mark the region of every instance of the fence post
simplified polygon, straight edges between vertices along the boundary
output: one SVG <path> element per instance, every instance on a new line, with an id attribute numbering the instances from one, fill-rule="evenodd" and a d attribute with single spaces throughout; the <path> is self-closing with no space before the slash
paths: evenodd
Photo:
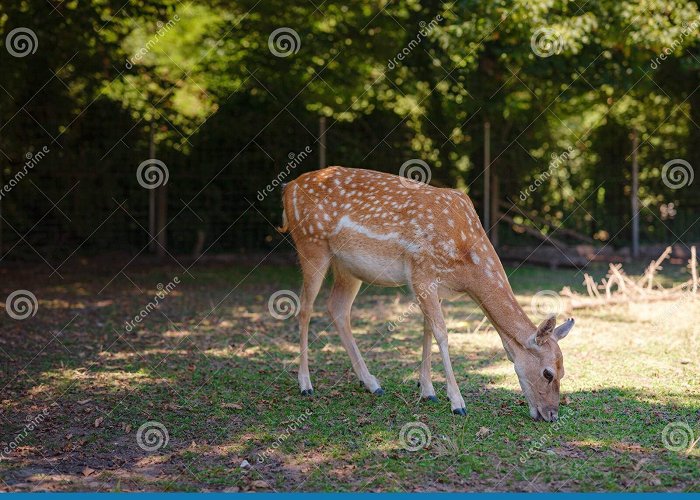
<path id="1" fill-rule="evenodd" d="M 490 151 L 490 122 L 486 119 L 484 122 L 484 167 L 483 174 L 484 178 L 483 207 L 483 224 L 487 234 L 489 233 L 490 221 Z"/>
<path id="2" fill-rule="evenodd" d="M 696 247 L 694 244 L 691 248 L 691 258 L 690 263 L 692 278 L 692 292 L 693 294 L 697 293 L 698 287 L 697 259 L 696 251 Z"/>
<path id="3" fill-rule="evenodd" d="M 2 197 L 0 197 L 0 257 L 4 257 L 3 250 L 3 243 L 2 224 L 3 226 L 2 219 Z M 0 167 L 0 188 L 4 185 L 3 183 L 2 170 Z"/>
<path id="4" fill-rule="evenodd" d="M 155 239 L 156 233 L 156 194 L 155 189 L 148 190 L 149 202 L 149 210 L 148 214 L 149 226 L 149 242 L 148 244 L 149 252 L 154 253 L 156 249 L 156 243 Z M 155 124 L 151 123 L 149 139 L 149 159 L 155 158 L 156 153 L 155 136 Z"/>
<path id="5" fill-rule="evenodd" d="M 151 191 L 157 191 L 158 194 L 157 199 L 157 232 L 156 230 L 158 244 L 157 249 L 157 256 L 162 257 L 165 255 L 167 246 L 166 230 L 167 220 L 167 185 L 163 183 L 157 188 Z"/>
<path id="6" fill-rule="evenodd" d="M 639 245 L 639 201 L 638 197 L 639 185 L 638 158 L 637 150 L 639 145 L 637 130 L 633 128 L 632 135 L 632 175 L 631 198 L 632 224 L 632 256 L 635 258 L 639 257 L 640 250 Z"/>
<path id="7" fill-rule="evenodd" d="M 326 167 L 326 117 L 322 115 L 319 119 L 319 168 L 321 169 Z"/>
<path id="8" fill-rule="evenodd" d="M 490 217 L 493 221 L 490 230 L 490 239 L 494 248 L 497 248 L 499 244 L 498 232 L 499 214 L 499 207 L 500 191 L 499 178 L 494 169 L 491 181 L 491 196 Z"/>

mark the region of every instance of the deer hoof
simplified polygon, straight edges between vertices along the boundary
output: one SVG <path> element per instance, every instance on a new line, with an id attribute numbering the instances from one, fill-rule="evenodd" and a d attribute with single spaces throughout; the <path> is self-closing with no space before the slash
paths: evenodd
<path id="1" fill-rule="evenodd" d="M 302 396 L 312 396 L 313 394 L 313 389 L 309 389 L 307 390 L 302 390 L 301 393 Z"/>
<path id="2" fill-rule="evenodd" d="M 466 408 L 456 408 L 458 409 L 453 409 L 452 412 L 454 414 L 462 416 L 466 416 L 467 412 L 466 413 Z"/>
<path id="3" fill-rule="evenodd" d="M 384 390 L 382 388 L 378 388 L 372 393 L 378 396 L 381 396 L 385 394 Z"/>
<path id="4" fill-rule="evenodd" d="M 432 395 L 430 396 L 422 397 L 423 401 L 428 402 L 435 403 L 439 402 L 438 398 L 434 395 Z"/>

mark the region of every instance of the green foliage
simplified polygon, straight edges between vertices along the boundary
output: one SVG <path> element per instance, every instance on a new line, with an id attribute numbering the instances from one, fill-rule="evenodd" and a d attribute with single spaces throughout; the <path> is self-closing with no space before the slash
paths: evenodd
<path id="1" fill-rule="evenodd" d="M 207 148 L 211 137 L 234 136 L 222 155 L 240 163 L 252 141 L 264 150 L 263 167 L 255 172 L 257 184 L 240 188 L 239 195 L 252 197 L 281 167 L 289 151 L 298 150 L 301 136 L 316 149 L 316 117 L 327 116 L 334 142 L 328 146 L 331 162 L 395 171 L 404 160 L 417 156 L 431 164 L 435 184 L 461 186 L 480 198 L 484 121 L 491 123 L 493 168 L 500 180 L 501 196 L 513 199 L 548 167 L 550 160 L 573 146 L 573 151 L 545 186 L 523 202 L 523 207 L 591 234 L 602 228 L 612 230 L 629 220 L 630 134 L 634 128 L 640 133 L 641 196 L 654 225 L 661 206 L 670 202 L 693 210 L 697 189 L 669 190 L 660 180 L 660 167 L 672 158 L 685 158 L 693 165 L 700 165 L 700 152 L 691 147 L 700 137 L 700 116 L 698 39 L 700 16 L 697 3 L 680 0 L 598 0 L 581 3 L 560 0 L 442 1 L 370 2 L 362 0 L 293 3 L 276 0 L 221 0 L 210 2 L 166 0 L 63 2 L 52 12 L 42 0 L 7 3 L 0 6 L 0 30 L 5 33 L 17 26 L 30 26 L 39 38 L 39 51 L 19 60 L 0 50 L 2 68 L 0 121 L 9 125 L 0 138 L 0 147 L 11 161 L 3 165 L 3 175 L 11 175 L 24 153 L 40 146 L 49 136 L 66 135 L 82 145 L 93 102 L 106 100 L 126 113 L 133 125 L 115 133 L 112 143 L 123 143 L 123 133 L 135 134 L 133 165 L 141 160 L 152 130 L 159 154 L 187 164 L 194 156 L 203 170 L 216 173 L 223 165 L 213 160 L 219 153 L 193 152 L 193 145 Z M 298 40 L 287 57 L 276 57 L 270 50 L 271 34 L 281 28 L 293 29 Z M 81 152 L 71 150 L 64 159 L 66 166 L 81 164 Z M 234 122 L 210 119 L 222 112 Z M 563 214 L 583 208 L 569 219 Z M 276 216 L 265 206 L 266 217 Z"/>

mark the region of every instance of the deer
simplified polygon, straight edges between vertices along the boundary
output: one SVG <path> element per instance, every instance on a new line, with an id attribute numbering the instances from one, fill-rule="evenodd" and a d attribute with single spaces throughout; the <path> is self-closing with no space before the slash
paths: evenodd
<path id="1" fill-rule="evenodd" d="M 300 339 L 298 381 L 302 397 L 314 395 L 309 370 L 308 338 L 310 318 L 314 303 L 330 267 L 334 278 L 327 308 L 340 340 L 350 359 L 352 367 L 362 386 L 379 397 L 385 393 L 377 378 L 370 373 L 351 331 L 351 308 L 362 282 L 389 287 L 406 285 L 412 290 L 423 316 L 422 358 L 418 382 L 421 400 L 438 402 L 431 376 L 431 354 L 433 337 L 438 346 L 445 374 L 447 393 L 453 414 L 464 416 L 468 413 L 451 364 L 448 343 L 448 332 L 442 309 L 442 301 L 466 294 L 476 302 L 499 334 L 507 357 L 513 365 L 532 418 L 554 423 L 558 418 L 561 379 L 565 376 L 562 352 L 558 344 L 574 326 L 573 317 L 556 326 L 556 315 L 549 315 L 538 327 L 530 320 L 516 299 L 501 262 L 482 225 L 469 196 L 459 190 L 437 187 L 406 177 L 364 169 L 333 166 L 300 175 L 283 187 L 282 233 L 290 233 L 299 258 L 303 281 L 297 312 Z"/>

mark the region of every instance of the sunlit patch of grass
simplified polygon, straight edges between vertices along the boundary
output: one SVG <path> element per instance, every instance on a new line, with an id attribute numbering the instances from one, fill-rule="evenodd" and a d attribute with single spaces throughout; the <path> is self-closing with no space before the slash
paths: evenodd
<path id="1" fill-rule="evenodd" d="M 247 267 L 193 268 L 196 280 L 182 275 L 179 287 L 130 335 L 124 335 L 123 324 L 149 301 L 157 283 L 168 282 L 179 270 L 155 269 L 143 274 L 129 273 L 145 293 L 136 295 L 128 280 L 119 280 L 96 301 L 92 295 L 104 285 L 96 276 L 50 290 L 56 309 L 42 308 L 22 340 L 6 345 L 28 376 L 15 378 L 0 409 L 15 434 L 35 410 L 56 401 L 47 425 L 37 430 L 28 448 L 11 463 L 0 462 L 0 470 L 8 484 L 23 484 L 29 472 L 60 489 L 181 490 L 373 490 L 455 489 L 460 490 L 698 490 L 699 466 L 697 445 L 687 453 L 668 450 L 661 439 L 666 425 L 685 421 L 696 435 L 700 434 L 699 300 L 674 309 L 669 302 L 573 311 L 577 321 L 574 331 L 561 343 L 566 367 L 560 425 L 531 421 L 515 375 L 496 333 L 473 302 L 463 298 L 445 304 L 453 365 L 470 414 L 465 419 L 451 415 L 437 346 L 433 346 L 433 377 L 439 404 L 420 402 L 416 381 L 420 365 L 423 324 L 420 314 L 405 314 L 412 298 L 403 290 L 363 286 L 354 308 L 352 329 L 371 372 L 379 379 L 387 394 L 380 399 L 359 387 L 348 358 L 325 311 L 328 283 L 318 298 L 310 329 L 310 368 L 316 394 L 311 398 L 299 397 L 296 379 L 298 340 L 296 321 L 271 318 L 266 300 L 276 289 L 298 290 L 299 274 L 293 267 L 261 266 L 231 292 L 250 271 Z M 512 284 L 528 314 L 533 293 L 579 286 L 582 277 L 566 270 L 523 267 L 513 272 Z M 170 434 L 169 446 L 151 455 L 137 446 L 136 429 L 149 419 L 164 423 Z M 402 426 L 423 421 L 432 436 L 424 448 L 410 453 L 399 438 Z M 53 341 L 35 361 L 31 357 L 49 342 L 48 329 L 60 330 L 77 311 L 81 315 L 60 335 L 65 348 Z M 41 456 L 60 456 L 65 468 L 52 472 Z M 297 426 L 293 421 L 308 410 L 311 415 Z M 83 477 L 86 464 L 97 472 Z M 258 456 L 271 448 L 269 456 L 258 463 Z M 599 278 L 606 269 L 593 269 Z"/>

